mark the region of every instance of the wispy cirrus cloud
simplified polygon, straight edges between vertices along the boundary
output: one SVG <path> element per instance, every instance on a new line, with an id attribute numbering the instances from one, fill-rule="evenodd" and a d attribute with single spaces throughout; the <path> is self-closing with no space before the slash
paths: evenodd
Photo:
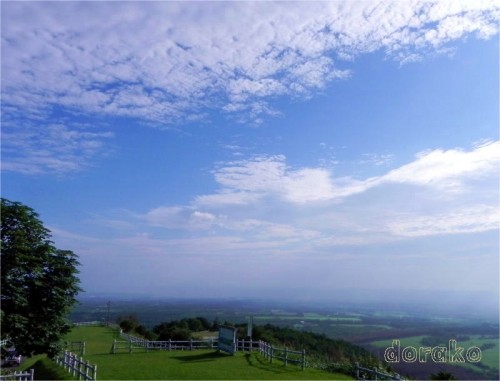
<path id="1" fill-rule="evenodd" d="M 453 149 L 445 150 L 439 149 L 422 152 L 417 155 L 417 159 L 413 162 L 391 171 L 382 177 L 380 181 L 384 181 L 433 186 L 445 190 L 458 192 L 462 190 L 463 180 L 468 179 L 479 178 L 498 173 L 500 162 L 500 141 L 488 141 L 476 145 L 473 150 L 467 151 L 460 149 Z"/>
<path id="2" fill-rule="evenodd" d="M 446 150 L 438 149 L 418 153 L 414 161 L 391 170 L 380 176 L 363 179 L 348 177 L 335 178 L 331 172 L 325 168 L 291 168 L 286 165 L 286 156 L 260 156 L 250 159 L 227 163 L 214 171 L 214 178 L 221 187 L 216 194 L 199 196 L 196 200 L 202 204 L 232 204 L 252 203 L 263 197 L 272 195 L 280 198 L 284 201 L 297 204 L 330 201 L 347 197 L 364 192 L 374 187 L 393 183 L 430 187 L 439 191 L 460 193 L 467 190 L 467 181 L 495 176 L 500 168 L 500 141 L 488 141 L 475 145 L 470 152 L 459 148 Z M 383 162 L 392 157 L 385 154 Z"/>
<path id="3" fill-rule="evenodd" d="M 64 124 L 46 124 L 42 122 L 36 126 L 32 125 L 17 125 L 7 124 L 2 126 L 2 161 L 1 166 L 3 171 L 12 171 L 30 175 L 40 175 L 49 173 L 61 175 L 69 173 L 82 171 L 92 165 L 96 158 L 108 154 L 112 151 L 107 143 L 115 134 L 109 131 L 97 131 L 91 127 L 81 125 L 71 128 Z"/>

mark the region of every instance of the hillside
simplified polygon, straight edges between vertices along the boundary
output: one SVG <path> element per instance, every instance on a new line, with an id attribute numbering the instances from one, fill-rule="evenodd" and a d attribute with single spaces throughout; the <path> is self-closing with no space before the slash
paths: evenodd
<path id="1" fill-rule="evenodd" d="M 353 378 L 344 374 L 325 372 L 320 370 L 307 368 L 304 372 L 299 367 L 291 365 L 284 366 L 278 360 L 271 364 L 259 354 L 239 352 L 234 356 L 229 355 L 210 350 L 178 351 L 165 351 L 145 352 L 140 350 L 129 353 L 110 354 L 112 342 L 118 336 L 116 331 L 106 327 L 75 327 L 67 337 L 68 341 L 86 340 L 86 353 L 83 358 L 96 365 L 98 370 L 97 376 L 98 380 L 152 379 L 157 380 L 180 379 L 223 379 L 227 380 L 246 379 L 302 379 L 306 380 L 323 379 L 348 380 Z"/>

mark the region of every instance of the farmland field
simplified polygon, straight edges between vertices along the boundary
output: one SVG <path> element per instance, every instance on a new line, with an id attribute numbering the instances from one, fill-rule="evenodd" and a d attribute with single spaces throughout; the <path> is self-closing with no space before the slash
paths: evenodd
<path id="1" fill-rule="evenodd" d="M 446 364 L 452 373 L 458 374 L 465 370 L 473 371 L 479 375 L 483 375 L 485 379 L 495 378 L 499 371 L 499 341 L 497 337 L 480 335 L 472 335 L 470 336 L 462 336 L 462 340 L 460 340 L 460 335 L 457 339 L 457 347 L 462 347 L 464 357 L 467 350 L 472 347 L 478 347 L 481 351 L 481 361 L 477 363 L 468 361 L 460 362 L 454 362 Z M 442 346 L 449 348 L 449 339 L 424 335 L 425 336 L 413 336 L 400 339 L 400 350 L 410 346 L 417 349 L 427 347 Z M 374 352 L 377 353 L 379 357 L 383 356 L 385 349 L 391 347 L 393 344 L 392 340 L 380 340 L 371 342 L 370 346 L 374 348 Z M 401 370 L 415 368 L 419 366 L 424 369 L 427 366 L 436 366 L 429 357 L 424 365 L 418 361 L 413 364 L 406 364 L 400 359 L 398 366 L 394 367 Z M 462 370 L 456 368 L 456 367 L 464 368 Z"/>

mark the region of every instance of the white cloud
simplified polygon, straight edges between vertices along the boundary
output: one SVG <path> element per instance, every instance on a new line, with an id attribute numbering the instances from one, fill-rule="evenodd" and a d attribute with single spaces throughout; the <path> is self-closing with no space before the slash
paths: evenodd
<path id="1" fill-rule="evenodd" d="M 171 207 L 159 207 L 151 210 L 143 215 L 135 215 L 135 217 L 151 226 L 169 229 L 190 230 L 204 230 L 209 229 L 217 225 L 220 217 L 218 217 L 210 213 L 201 211 L 189 207 L 173 206 Z"/>
<path id="2" fill-rule="evenodd" d="M 415 216 L 410 215 L 405 218 L 388 223 L 389 232 L 398 236 L 413 237 L 452 234 L 474 233 L 492 230 L 498 230 L 500 227 L 500 211 L 497 206 L 489 205 L 476 205 L 473 207 L 469 207 L 452 211 L 445 214 L 441 213 L 437 214 L 431 213 L 425 216 Z"/>
<path id="3" fill-rule="evenodd" d="M 94 162 L 97 157 L 109 154 L 110 149 L 105 142 L 114 136 L 112 132 L 96 132 L 93 128 L 81 125 L 69 127 L 63 124 L 49 124 L 39 123 L 37 127 L 30 125 L 19 126 L 13 123 L 9 123 L 2 126 L 2 170 L 19 172 L 30 175 L 38 175 L 48 173 L 64 174 L 84 170 Z"/>
<path id="4" fill-rule="evenodd" d="M 495 1 L 440 1 L 326 2 L 142 2 L 59 2 L 7 2 L 2 5 L 2 120 L 18 119 L 18 131 L 3 135 L 5 144 L 16 145 L 23 136 L 33 120 L 48 119 L 56 108 L 72 114 L 132 117 L 163 126 L 184 121 L 199 120 L 211 110 L 219 110 L 236 121 L 256 125 L 263 124 L 264 118 L 279 116 L 280 112 L 272 103 L 279 97 L 308 99 L 336 79 L 345 79 L 352 75 L 347 65 L 359 55 L 379 50 L 402 63 L 421 60 L 429 53 L 446 51 L 452 42 L 474 33 L 480 38 L 489 38 L 497 33 L 500 8 Z M 68 172 L 81 169 L 80 165 L 54 150 L 49 154 L 39 151 L 40 165 L 34 164 L 34 155 L 27 150 L 19 151 L 14 160 L 7 149 L 4 168 L 25 173 Z M 66 132 L 77 129 L 67 125 Z M 83 151 L 79 156 L 89 156 Z"/>
<path id="5" fill-rule="evenodd" d="M 379 181 L 385 181 L 420 185 L 433 186 L 445 190 L 458 192 L 463 190 L 463 179 L 479 178 L 497 173 L 500 167 L 500 141 L 495 142 L 485 142 L 477 146 L 472 150 L 468 152 L 461 149 L 455 149 L 445 150 L 439 149 L 418 154 L 417 159 L 413 162 L 391 171 L 382 177 Z"/>
<path id="6" fill-rule="evenodd" d="M 326 168 L 291 168 L 286 165 L 286 157 L 282 155 L 270 156 L 259 156 L 252 159 L 231 162 L 221 166 L 214 171 L 215 180 L 221 187 L 216 194 L 198 196 L 195 202 L 201 205 L 243 204 L 254 203 L 264 197 L 273 196 L 294 204 L 300 204 L 336 200 L 362 193 L 381 185 L 395 183 L 417 186 L 429 187 L 450 195 L 470 191 L 467 184 L 471 181 L 494 177 L 500 168 L 500 141 L 487 141 L 477 145 L 472 150 L 454 149 L 445 150 L 439 149 L 426 151 L 418 154 L 413 162 L 403 165 L 380 176 L 363 179 L 348 177 L 335 178 Z M 370 156 L 369 163 L 386 164 L 394 157 L 388 154 L 380 156 Z"/>
<path id="7" fill-rule="evenodd" d="M 420 2 L 383 2 L 266 2 L 202 3 L 150 2 L 144 3 L 66 2 L 55 5 L 44 2 L 6 2 L 2 9 L 2 71 L 3 75 L 2 88 L 3 104 L 35 113 L 56 104 L 85 112 L 132 116 L 153 121 L 172 122 L 203 111 L 203 107 L 222 107 L 229 113 L 252 112 L 254 121 L 260 113 L 270 113 L 269 101 L 277 96 L 308 96 L 334 79 L 349 76 L 349 69 L 339 69 L 333 58 L 341 59 L 381 49 L 402 62 L 475 32 L 480 38 L 488 38 L 498 32 L 499 7 L 494 1 Z M 260 104 L 250 110 L 244 107 L 245 103 Z"/>
<path id="8" fill-rule="evenodd" d="M 223 187 L 217 194 L 200 196 L 195 200 L 201 204 L 242 204 L 254 202 L 265 196 L 276 196 L 281 197 L 292 203 L 304 203 L 331 199 L 334 192 L 329 172 L 320 168 L 302 168 L 295 170 L 287 167 L 285 162 L 286 158 L 282 155 L 275 156 L 259 156 L 252 159 L 232 162 L 215 170 L 214 174 L 215 180 Z"/>

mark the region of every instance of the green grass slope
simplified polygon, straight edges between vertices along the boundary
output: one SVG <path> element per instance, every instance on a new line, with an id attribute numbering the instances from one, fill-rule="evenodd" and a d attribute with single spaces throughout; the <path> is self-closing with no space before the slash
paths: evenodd
<path id="1" fill-rule="evenodd" d="M 73 380 L 74 378 L 65 370 L 57 365 L 51 360 L 44 355 L 38 355 L 31 358 L 25 359 L 17 370 L 18 371 L 26 371 L 30 369 L 34 369 L 34 376 L 35 380 Z"/>
<path id="2" fill-rule="evenodd" d="M 68 342 L 86 340 L 86 353 L 84 358 L 97 366 L 97 380 L 138 380 L 142 379 L 155 380 L 183 379 L 196 380 L 268 380 L 275 379 L 312 380 L 321 379 L 350 380 L 354 378 L 341 374 L 330 373 L 314 369 L 307 369 L 303 371 L 299 367 L 292 365 L 284 366 L 281 361 L 275 360 L 272 364 L 259 354 L 255 352 L 251 354 L 240 352 L 233 356 L 211 350 L 179 351 L 156 351 L 147 353 L 137 349 L 132 353 L 124 353 L 110 354 L 113 339 L 116 338 L 116 332 L 106 327 L 76 327 L 67 337 Z"/>

